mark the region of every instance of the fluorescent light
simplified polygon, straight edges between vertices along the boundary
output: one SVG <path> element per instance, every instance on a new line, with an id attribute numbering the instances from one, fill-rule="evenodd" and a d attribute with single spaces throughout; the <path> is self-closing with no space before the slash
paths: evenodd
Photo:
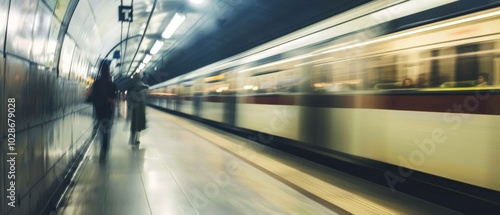
<path id="1" fill-rule="evenodd" d="M 165 42 L 158 40 L 157 39 L 151 50 L 150 51 L 151 54 L 155 54 L 158 53 L 158 52 L 163 45 L 164 43 Z"/>
<path id="2" fill-rule="evenodd" d="M 190 0 L 191 3 L 196 4 L 200 4 L 204 1 L 202 0 Z"/>
<path id="3" fill-rule="evenodd" d="M 142 63 L 139 65 L 139 69 L 144 69 L 145 65 L 146 64 Z"/>
<path id="4" fill-rule="evenodd" d="M 181 14 L 176 13 L 169 24 L 165 30 L 162 34 L 162 37 L 166 39 L 170 38 L 177 29 L 182 23 L 185 20 L 185 16 Z"/>
<path id="5" fill-rule="evenodd" d="M 409 30 L 405 32 L 379 38 L 361 43 L 356 44 L 325 51 L 323 53 L 327 53 L 339 51 L 367 45 L 381 42 L 389 40 L 394 39 L 416 34 L 423 32 L 441 28 L 443 28 L 455 25 L 473 21 L 487 18 L 495 16 L 500 15 L 500 11 L 494 11 L 494 12 L 483 14 L 477 16 L 459 19 L 460 20 L 447 21 L 438 25 L 429 26 L 429 27 L 420 28 L 413 30 Z"/>
<path id="6" fill-rule="evenodd" d="M 144 64 L 146 64 L 152 59 L 152 55 L 147 54 L 144 58 L 143 61 Z"/>
<path id="7" fill-rule="evenodd" d="M 376 20 L 382 21 L 387 20 L 387 21 L 392 20 L 417 13 L 418 12 L 425 11 L 440 6 L 458 1 L 459 0 L 442 0 L 438 1 L 434 0 L 411 0 L 402 3 L 376 12 L 370 15 L 372 17 Z"/>

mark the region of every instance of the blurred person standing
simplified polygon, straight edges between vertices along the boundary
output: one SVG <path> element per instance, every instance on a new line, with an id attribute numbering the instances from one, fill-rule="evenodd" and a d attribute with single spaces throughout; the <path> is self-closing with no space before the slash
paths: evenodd
<path id="1" fill-rule="evenodd" d="M 131 117 L 130 136 L 129 144 L 136 146 L 138 146 L 140 142 L 140 132 L 146 128 L 146 118 L 145 107 L 147 96 L 149 86 L 142 82 L 140 74 L 136 73 L 133 77 L 132 81 L 132 85 L 128 88 L 127 99 L 129 116 Z"/>
<path id="2" fill-rule="evenodd" d="M 117 100 L 117 88 L 115 84 L 111 81 L 110 67 L 109 63 L 104 60 L 100 62 L 99 71 L 99 76 L 96 81 L 92 85 L 90 94 L 95 113 L 96 122 L 94 125 L 94 131 L 99 131 L 101 138 L 101 147 L 100 158 L 102 162 L 105 158 L 109 149 L 110 139 L 110 134 L 112 129 L 114 110 L 114 106 Z"/>

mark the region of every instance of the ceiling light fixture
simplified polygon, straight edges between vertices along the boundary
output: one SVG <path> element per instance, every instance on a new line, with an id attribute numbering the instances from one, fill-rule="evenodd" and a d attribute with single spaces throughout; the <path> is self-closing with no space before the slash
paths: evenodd
<path id="1" fill-rule="evenodd" d="M 143 63 L 146 64 L 152 59 L 152 55 L 148 54 L 144 57 Z"/>
<path id="2" fill-rule="evenodd" d="M 163 45 L 164 43 L 165 42 L 158 40 L 157 39 L 151 50 L 150 51 L 151 54 L 153 55 L 157 53 L 158 53 L 158 52 Z"/>
<path id="3" fill-rule="evenodd" d="M 146 64 L 142 63 L 139 65 L 139 68 L 140 70 L 144 69 L 145 65 Z"/>
<path id="4" fill-rule="evenodd" d="M 184 15 L 177 13 L 176 13 L 167 27 L 163 33 L 162 32 L 162 37 L 166 39 L 170 38 L 173 34 L 186 18 Z"/>
<path id="5" fill-rule="evenodd" d="M 202 0 L 190 0 L 191 3 L 196 4 L 197 4 L 197 5 L 202 3 L 204 1 Z"/>
<path id="6" fill-rule="evenodd" d="M 141 72 L 142 70 L 138 68 L 137 68 L 135 72 L 132 74 L 131 78 L 136 74 Z"/>

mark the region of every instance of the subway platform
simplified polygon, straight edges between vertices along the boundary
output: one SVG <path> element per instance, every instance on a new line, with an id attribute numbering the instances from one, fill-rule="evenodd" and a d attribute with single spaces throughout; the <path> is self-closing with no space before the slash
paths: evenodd
<path id="1" fill-rule="evenodd" d="M 459 214 L 446 208 L 400 193 L 391 191 L 390 189 L 261 145 L 200 123 L 151 108 L 147 108 L 148 128 L 141 135 L 141 143 L 139 147 L 128 146 L 129 131 L 127 121 L 121 117 L 116 118 L 113 130 L 109 154 L 105 163 L 99 162 L 99 143 L 95 140 L 87 152 L 70 185 L 53 214 L 62 215 L 75 215 L 79 214 L 140 215 L 152 214 L 156 215 L 227 214 L 272 214 L 405 214 Z"/>

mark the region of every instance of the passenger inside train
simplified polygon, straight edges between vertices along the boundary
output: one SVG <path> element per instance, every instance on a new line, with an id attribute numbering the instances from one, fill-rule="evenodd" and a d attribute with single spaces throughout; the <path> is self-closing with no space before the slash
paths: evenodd
<path id="1" fill-rule="evenodd" d="M 425 77 L 425 74 L 419 74 L 416 85 L 417 88 L 424 88 L 428 87 L 428 82 Z"/>
<path id="2" fill-rule="evenodd" d="M 476 82 L 477 82 L 476 86 L 479 87 L 483 86 L 487 86 L 488 84 L 488 74 L 486 73 L 482 73 L 480 74 L 479 74 Z"/>
<path id="3" fill-rule="evenodd" d="M 412 79 L 408 78 L 405 78 L 402 83 L 402 87 L 405 88 L 413 88 L 415 87 L 413 83 Z"/>

